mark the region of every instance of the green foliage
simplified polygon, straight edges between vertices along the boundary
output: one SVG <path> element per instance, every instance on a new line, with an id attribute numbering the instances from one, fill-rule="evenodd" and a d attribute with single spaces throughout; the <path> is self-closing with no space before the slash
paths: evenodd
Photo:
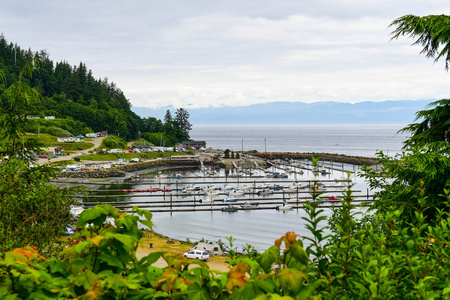
<path id="1" fill-rule="evenodd" d="M 431 103 L 423 110 L 417 112 L 415 121 L 418 122 L 410 124 L 401 130 L 399 131 L 410 135 L 410 136 L 405 142 L 405 149 L 427 147 L 425 151 L 430 152 L 430 150 L 446 151 L 448 154 L 448 144 L 450 141 L 450 99 L 442 99 Z"/>
<path id="2" fill-rule="evenodd" d="M 52 146 L 61 146 L 65 151 L 82 150 L 89 149 L 93 147 L 94 147 L 94 145 L 93 143 L 85 142 L 81 142 L 77 143 L 53 143 Z"/>
<path id="3" fill-rule="evenodd" d="M 393 158 L 387 156 L 381 152 L 378 154 L 382 168 L 380 172 L 366 167 L 363 175 L 368 181 L 371 188 L 376 191 L 374 194 L 374 208 L 378 209 L 382 211 L 388 210 L 392 207 L 403 207 L 402 219 L 411 222 L 415 221 L 415 213 L 419 204 L 420 196 L 417 192 L 420 190 L 429 198 L 425 204 L 426 210 L 425 215 L 430 223 L 435 222 L 438 210 L 446 208 L 446 198 L 443 194 L 444 188 L 450 184 L 450 161 L 446 151 L 437 151 L 429 152 L 425 149 L 417 148 L 411 148 L 409 152 L 400 154 Z"/>
<path id="4" fill-rule="evenodd" d="M 135 141 L 132 145 L 133 146 L 141 145 L 154 146 L 154 144 L 150 143 L 151 142 L 144 140 L 146 139 L 143 139 Z"/>
<path id="5" fill-rule="evenodd" d="M 441 58 L 445 58 L 445 67 L 448 71 L 450 58 L 450 16 L 444 15 L 432 15 L 421 17 L 410 15 L 405 15 L 393 21 L 389 27 L 396 27 L 392 33 L 392 39 L 396 39 L 401 36 L 408 36 L 414 38 L 418 37 L 412 45 L 419 45 L 423 46 L 421 53 L 426 55 L 426 57 L 432 57 L 436 63 Z"/>
<path id="6" fill-rule="evenodd" d="M 63 119 L 32 119 L 26 131 L 32 133 L 47 133 L 59 137 L 76 136 L 80 134 L 84 134 L 94 131 L 88 127 L 87 128 L 85 123 L 75 120 L 71 118 L 65 118 Z"/>
<path id="7" fill-rule="evenodd" d="M 57 124 L 50 125 L 44 120 L 35 121 L 42 123 L 39 127 L 32 126 L 28 128 L 33 132 L 59 133 L 56 127 L 76 135 L 91 132 L 107 131 L 126 140 L 136 139 L 140 133 L 149 133 L 164 132 L 168 137 L 165 145 L 169 146 L 187 139 L 188 133 L 182 131 L 189 127 L 179 128 L 185 124 L 190 124 L 187 120 L 188 115 L 186 110 L 181 123 L 175 123 L 170 116 L 170 121 L 165 127 L 161 121 L 151 117 L 142 119 L 131 111 L 131 104 L 127 98 L 114 82 L 110 82 L 107 78 L 99 79 L 94 78 L 90 69 L 89 71 L 84 63 L 73 66 L 67 62 L 52 62 L 45 51 L 40 51 L 34 58 L 39 57 L 39 64 L 34 64 L 35 60 L 29 61 L 31 51 L 22 49 L 16 45 L 7 42 L 3 35 L 0 35 L 0 94 L 9 90 L 20 90 L 31 96 L 27 101 L 38 95 L 42 96 L 34 111 L 27 110 L 27 115 L 40 116 L 55 116 L 58 124 L 62 120 L 75 120 L 75 124 L 71 124 L 70 128 Z M 33 67 L 23 73 L 18 66 L 24 66 L 28 64 Z M 26 81 L 22 80 L 26 76 Z"/>
<path id="8" fill-rule="evenodd" d="M 49 183 L 56 171 L 45 165 L 30 168 L 28 162 L 13 158 L 2 162 L 0 170 L 0 253 L 28 245 L 36 246 L 39 251 L 51 253 L 58 249 L 56 242 L 63 233 L 64 228 L 71 220 L 69 205 L 75 203 L 74 196 L 75 190 L 57 188 Z"/>
<path id="9" fill-rule="evenodd" d="M 103 139 L 102 142 L 101 148 L 118 149 L 126 149 L 127 147 L 127 146 L 126 142 L 122 139 L 114 135 L 109 135 L 109 136 Z"/>
<path id="10" fill-rule="evenodd" d="M 227 273 L 211 270 L 204 262 L 189 260 L 179 254 L 155 252 L 137 261 L 135 252 L 142 234 L 138 227 L 138 222 L 152 229 L 151 212 L 133 208 L 133 214 L 121 213 L 111 206 L 101 205 L 82 213 L 76 227 L 76 233 L 70 246 L 63 251 L 60 259 L 53 258 L 49 259 L 39 255 L 33 248 L 27 247 L 6 253 L 4 259 L 0 259 L 0 296 L 27 298 L 83 298 L 134 299 L 140 298 L 211 299 L 252 299 L 258 297 L 275 297 L 282 295 L 286 297 L 307 296 L 313 291 L 308 284 L 306 271 L 308 259 L 296 234 L 288 233 L 276 241 L 275 245 L 255 259 L 240 258 Z M 159 268 L 152 266 L 161 257 L 167 262 L 167 267 Z M 273 272 L 271 266 L 277 262 L 281 266 L 278 273 Z"/>
<path id="11" fill-rule="evenodd" d="M 304 250 L 302 242 L 295 233 L 289 232 L 275 241 L 274 245 L 262 253 L 245 256 L 230 256 L 230 270 L 224 273 L 209 269 L 205 263 L 186 259 L 179 254 L 155 252 L 140 260 L 136 259 L 135 252 L 142 233 L 138 228 L 138 222 L 152 229 L 151 212 L 134 208 L 132 214 L 122 213 L 110 206 L 101 205 L 83 212 L 77 224 L 76 234 L 70 246 L 63 251 L 60 259 L 43 257 L 31 248 L 17 249 L 7 253 L 0 263 L 0 294 L 24 298 L 35 297 L 71 298 L 84 297 L 119 298 L 166 298 L 189 299 L 193 298 L 210 299 L 300 299 L 410 299 L 446 298 L 449 294 L 448 284 L 450 249 L 450 216 L 447 209 L 438 211 L 439 224 L 429 225 L 423 213 L 427 209 L 416 209 L 415 214 L 415 224 L 406 223 L 401 219 L 402 207 L 381 213 L 375 212 L 356 219 L 357 214 L 364 211 L 353 204 L 350 185 L 341 198 L 341 206 L 335 208 L 328 228 L 332 233 L 332 238 L 324 239 L 323 234 L 314 224 L 324 216 L 321 210 L 313 207 L 305 208 L 309 212 L 305 218 L 314 237 L 308 240 L 312 243 Z M 159 268 L 152 265 L 161 257 L 167 262 L 167 267 Z M 419 207 L 424 207 L 427 200 L 419 191 Z M 229 237 L 230 246 L 233 250 L 233 238 Z"/>
<path id="12" fill-rule="evenodd" d="M 17 80 L 4 90 L 0 97 L 0 138 L 3 142 L 3 149 L 0 149 L 3 155 L 19 157 L 29 160 L 33 158 L 33 153 L 42 153 L 40 149 L 42 145 L 40 141 L 30 138 L 25 141 L 23 138 L 26 129 L 30 121 L 26 116 L 33 115 L 36 111 L 35 107 L 40 98 L 39 92 L 26 83 L 26 77 L 31 78 L 33 71 L 40 62 L 40 56 L 31 52 L 27 58 Z"/>
<path id="13" fill-rule="evenodd" d="M 175 114 L 175 117 L 173 121 L 180 129 L 185 135 L 186 136 L 186 140 L 189 139 L 189 132 L 192 128 L 192 124 L 189 121 L 189 116 L 190 116 L 186 109 L 182 108 L 178 108 Z"/>

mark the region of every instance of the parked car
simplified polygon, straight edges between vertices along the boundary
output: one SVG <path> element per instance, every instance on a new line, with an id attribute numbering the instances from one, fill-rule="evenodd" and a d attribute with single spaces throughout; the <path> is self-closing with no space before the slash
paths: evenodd
<path id="1" fill-rule="evenodd" d="M 39 155 L 39 158 L 48 158 L 48 156 L 46 155 Z"/>
<path id="2" fill-rule="evenodd" d="M 189 250 L 189 251 L 184 253 L 184 256 L 187 258 L 205 261 L 209 259 L 209 254 L 207 251 L 203 250 Z"/>

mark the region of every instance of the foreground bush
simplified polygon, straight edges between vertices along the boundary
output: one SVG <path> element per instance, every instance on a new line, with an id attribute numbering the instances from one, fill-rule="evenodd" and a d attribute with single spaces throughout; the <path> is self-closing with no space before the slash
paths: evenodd
<path id="1" fill-rule="evenodd" d="M 112 206 L 101 205 L 83 212 L 78 222 L 74 240 L 68 248 L 64 250 L 60 260 L 54 258 L 48 259 L 39 255 L 37 251 L 31 247 L 22 248 L 6 253 L 5 258 L 0 261 L 0 298 L 9 295 L 13 300 L 13 295 L 22 298 L 69 298 L 142 299 L 159 298 L 200 299 L 216 299 L 231 298 L 250 299 L 264 294 L 284 295 L 293 297 L 300 295 L 307 296 L 312 290 L 307 278 L 308 259 L 300 241 L 294 233 L 288 233 L 276 241 L 274 245 L 256 259 L 240 258 L 230 262 L 230 272 L 226 273 L 208 269 L 207 263 L 185 259 L 181 254 L 155 252 L 140 260 L 136 259 L 135 253 L 139 240 L 143 235 L 137 226 L 139 222 L 151 228 L 151 213 L 134 208 L 135 215 L 121 214 Z M 164 268 L 158 268 L 151 265 L 161 257 L 165 258 L 168 266 Z M 271 270 L 274 263 L 285 266 L 277 275 Z M 113 224 L 103 225 L 108 217 Z M 198 265 L 199 268 L 188 269 L 188 265 Z M 280 255 L 282 245 L 284 249 Z"/>
<path id="2" fill-rule="evenodd" d="M 6 296 L 24 298 L 68 298 L 141 299 L 164 298 L 191 299 L 298 299 L 421 299 L 448 298 L 450 291 L 448 277 L 450 270 L 449 258 L 450 220 L 448 212 L 440 211 L 438 225 L 431 226 L 425 222 L 426 197 L 420 197 L 414 225 L 406 224 L 398 218 L 401 214 L 401 209 L 394 209 L 388 213 L 354 217 L 362 211 L 353 205 L 351 192 L 349 188 L 341 200 L 342 207 L 336 207 L 327 227 L 322 226 L 324 219 L 319 200 L 305 205 L 305 219 L 312 234 L 305 250 L 302 242 L 295 233 L 289 232 L 276 241 L 273 246 L 255 257 L 233 257 L 229 263 L 230 270 L 226 273 L 209 269 L 207 263 L 185 259 L 181 254 L 155 252 L 137 261 L 135 254 L 139 241 L 143 234 L 138 228 L 138 222 L 152 228 L 151 215 L 148 211 L 133 208 L 134 214 L 119 213 L 114 207 L 103 205 L 84 211 L 79 219 L 74 240 L 61 254 L 61 259 L 43 257 L 32 247 L 20 248 L 7 253 L 0 263 L 0 297 Z M 168 266 L 162 269 L 152 265 L 161 257 L 166 261 Z M 331 230 L 332 236 L 324 237 L 325 228 Z M 192 265 L 198 266 L 194 268 L 187 268 Z M 276 273 L 273 266 L 278 266 Z"/>

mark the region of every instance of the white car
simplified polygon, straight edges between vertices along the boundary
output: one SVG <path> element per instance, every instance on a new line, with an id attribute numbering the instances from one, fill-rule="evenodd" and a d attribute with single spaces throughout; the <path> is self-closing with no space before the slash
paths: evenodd
<path id="1" fill-rule="evenodd" d="M 184 256 L 187 258 L 205 261 L 209 259 L 209 255 L 208 251 L 202 250 L 189 250 L 189 251 L 184 253 Z"/>

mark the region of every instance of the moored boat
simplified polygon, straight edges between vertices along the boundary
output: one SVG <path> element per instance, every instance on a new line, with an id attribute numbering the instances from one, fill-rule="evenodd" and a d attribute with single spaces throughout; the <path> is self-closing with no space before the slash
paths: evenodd
<path id="1" fill-rule="evenodd" d="M 239 190 L 233 190 L 228 193 L 228 194 L 230 197 L 237 196 L 243 196 L 244 194 L 244 192 Z"/>
<path id="2" fill-rule="evenodd" d="M 227 207 L 223 207 L 221 210 L 224 212 L 235 212 L 239 209 L 233 205 L 228 205 Z"/>
<path id="3" fill-rule="evenodd" d="M 241 204 L 240 205 L 242 209 L 251 209 L 259 206 L 259 202 L 253 202 L 247 201 Z"/>
<path id="4" fill-rule="evenodd" d="M 229 198 L 225 198 L 224 201 L 226 203 L 233 202 L 237 202 L 237 199 L 232 197 L 227 197 Z"/>
<path id="5" fill-rule="evenodd" d="M 291 210 L 293 209 L 292 205 L 284 203 L 282 203 L 284 204 L 280 206 L 276 206 L 276 209 L 280 211 Z"/>

